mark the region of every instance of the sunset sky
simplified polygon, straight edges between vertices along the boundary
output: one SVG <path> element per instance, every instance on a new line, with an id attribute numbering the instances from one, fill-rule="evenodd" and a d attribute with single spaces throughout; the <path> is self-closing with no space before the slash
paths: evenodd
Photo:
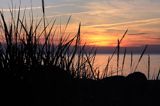
<path id="1" fill-rule="evenodd" d="M 73 16 L 70 22 L 70 26 L 68 27 L 67 31 L 71 33 L 76 33 L 78 27 L 78 23 L 81 22 L 82 26 L 81 34 L 83 42 L 85 42 L 89 45 L 102 46 L 113 46 L 117 43 L 117 39 L 122 36 L 126 29 L 129 29 L 128 35 L 127 35 L 122 44 L 122 46 L 139 46 L 147 44 L 154 45 L 160 45 L 160 0 L 45 0 L 46 10 L 46 16 L 48 20 L 52 18 L 57 18 L 57 24 L 62 23 L 60 24 L 65 25 L 69 16 Z M 38 19 L 42 16 L 41 0 L 32 0 L 32 4 L 35 18 Z M 11 5 L 11 0 L 1 0 L 0 7 L 1 11 L 3 9 L 4 13 L 9 13 L 8 7 L 12 6 Z M 21 9 L 27 8 L 27 12 L 30 12 L 31 0 L 21 0 L 22 4 Z M 12 0 L 14 4 L 17 8 L 20 0 Z"/>

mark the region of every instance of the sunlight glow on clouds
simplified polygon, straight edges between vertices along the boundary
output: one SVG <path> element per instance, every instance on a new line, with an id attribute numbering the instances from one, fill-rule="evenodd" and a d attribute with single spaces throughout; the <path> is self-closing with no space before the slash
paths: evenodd
<path id="1" fill-rule="evenodd" d="M 72 26 L 68 28 L 68 31 L 75 32 L 76 32 L 77 26 L 80 21 L 82 24 L 82 39 L 84 43 L 85 41 L 90 45 L 94 44 L 98 46 L 110 46 L 116 43 L 117 39 L 122 36 L 126 29 L 129 29 L 129 31 L 126 39 L 123 44 L 124 46 L 143 45 L 147 43 L 156 45 L 160 45 L 160 31 L 160 0 L 45 0 L 46 10 L 46 14 L 48 19 L 57 17 L 57 22 L 58 24 L 61 19 L 61 24 L 64 25 L 66 24 L 66 21 L 69 16 L 72 15 L 72 19 L 70 23 L 71 25 Z M 41 17 L 41 0 L 32 0 L 32 4 L 34 12 L 35 12 L 35 16 Z M 1 0 L 0 9 L 1 9 L 5 12 L 9 11 L 7 6 L 11 6 L 10 0 Z M 26 8 L 30 12 L 31 0 L 21 0 L 22 4 L 21 9 L 23 10 Z M 19 0 L 13 0 L 14 5 L 18 6 L 19 4 Z M 156 39 L 150 39 L 152 38 L 158 38 Z"/>

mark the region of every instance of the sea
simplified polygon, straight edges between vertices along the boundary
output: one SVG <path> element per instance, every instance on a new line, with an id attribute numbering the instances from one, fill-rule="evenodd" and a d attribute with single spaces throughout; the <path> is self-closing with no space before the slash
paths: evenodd
<path id="1" fill-rule="evenodd" d="M 130 54 L 126 54 L 123 70 L 122 71 L 122 67 L 124 56 L 125 55 L 120 54 L 119 56 L 118 69 L 117 66 L 117 55 L 114 55 L 108 66 L 107 76 L 111 76 L 119 74 L 117 75 L 122 75 L 127 76 L 127 75 L 136 71 L 144 73 L 150 79 L 155 79 L 157 76 L 160 69 L 160 54 L 152 54 L 148 56 L 149 55 L 144 54 L 142 58 L 140 60 L 141 55 L 139 54 L 134 54 L 131 56 Z M 101 74 L 105 72 L 106 71 L 105 68 L 108 62 L 108 58 L 111 57 L 111 54 L 97 54 L 95 58 L 94 66 L 94 70 L 95 69 L 99 70 Z M 137 62 L 140 61 L 139 63 Z M 137 65 L 137 69 L 136 67 Z"/>

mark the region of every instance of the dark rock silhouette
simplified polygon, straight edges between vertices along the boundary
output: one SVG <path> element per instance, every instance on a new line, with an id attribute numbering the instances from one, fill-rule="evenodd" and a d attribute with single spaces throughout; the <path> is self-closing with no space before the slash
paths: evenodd
<path id="1" fill-rule="evenodd" d="M 129 80 L 137 80 L 142 81 L 147 80 L 146 76 L 142 73 L 140 72 L 135 72 L 130 74 L 126 77 L 128 81 Z"/>

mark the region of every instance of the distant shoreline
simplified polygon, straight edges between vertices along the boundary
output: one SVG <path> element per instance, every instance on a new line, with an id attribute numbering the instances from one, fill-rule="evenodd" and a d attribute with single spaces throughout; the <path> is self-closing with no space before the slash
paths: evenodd
<path id="1" fill-rule="evenodd" d="M 94 48 L 95 51 L 96 49 L 96 53 L 99 54 L 112 54 L 114 52 L 115 48 L 116 47 L 98 47 L 94 46 L 96 47 L 92 46 L 87 46 L 86 45 L 85 50 L 86 53 L 92 51 L 90 50 Z M 144 46 L 139 46 L 139 47 L 121 47 L 119 53 L 120 54 L 124 54 L 124 52 L 125 48 L 126 48 L 127 51 L 126 54 L 131 54 L 131 51 L 134 55 L 138 55 L 141 54 L 142 50 L 143 50 Z M 147 54 L 156 55 L 160 55 L 160 48 L 159 50 L 160 46 L 160 45 L 149 45 L 147 49 L 144 54 L 144 55 L 146 54 L 149 55 Z M 1 43 L 2 46 L 5 47 L 6 47 L 6 44 L 5 43 Z M 73 46 L 69 47 L 72 48 L 73 48 Z M 43 45 L 39 45 L 40 47 Z"/>
<path id="2" fill-rule="evenodd" d="M 160 55 L 160 53 L 149 52 L 145 52 L 147 53 L 144 53 L 144 55 L 149 55 L 147 54 L 152 55 Z M 97 54 L 112 54 L 114 52 L 98 52 L 97 50 Z M 141 53 L 139 52 L 131 52 L 135 55 L 141 55 Z M 130 52 L 128 52 L 125 54 L 129 55 L 132 53 Z M 118 54 L 123 55 L 124 53 L 124 52 L 121 52 Z"/>

